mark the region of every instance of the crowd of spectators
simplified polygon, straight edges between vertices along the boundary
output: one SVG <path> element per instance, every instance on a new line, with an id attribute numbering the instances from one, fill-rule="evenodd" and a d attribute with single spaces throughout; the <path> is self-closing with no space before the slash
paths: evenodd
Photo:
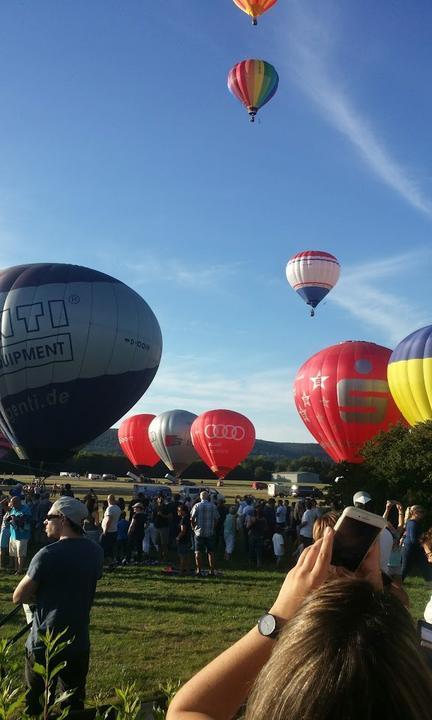
<path id="1" fill-rule="evenodd" d="M 81 500 L 88 510 L 83 529 L 87 537 L 100 543 L 104 553 L 105 565 L 109 569 L 133 563 L 166 564 L 178 568 L 179 575 L 213 576 L 217 574 L 216 559 L 227 567 L 234 554 L 247 560 L 249 567 L 260 569 L 265 561 L 282 570 L 292 566 L 305 548 L 310 546 L 320 537 L 327 526 L 333 527 L 339 516 L 338 510 L 318 507 L 316 500 L 309 498 L 292 501 L 280 498 L 257 499 L 250 495 L 237 496 L 232 504 L 217 496 L 213 497 L 205 490 L 193 499 L 175 494 L 170 499 L 162 494 L 149 497 L 140 492 L 129 501 L 111 494 L 101 501 L 92 487 Z M 0 497 L 0 566 L 21 575 L 26 564 L 27 554 L 47 544 L 44 521 L 56 497 L 75 497 L 70 482 L 47 489 L 42 480 L 26 485 L 19 483 L 10 487 L 7 496 Z M 409 574 L 420 574 L 428 582 L 432 581 L 432 528 L 425 532 L 423 507 L 415 504 L 405 510 L 400 502 L 387 500 L 383 515 L 387 522 L 386 530 L 380 535 L 381 568 L 399 587 Z M 352 503 L 361 508 L 374 511 L 372 499 L 365 491 L 358 491 Z"/>
<path id="2" fill-rule="evenodd" d="M 421 574 L 428 583 L 432 580 L 432 530 L 424 527 L 425 509 L 417 504 L 405 510 L 399 501 L 387 500 L 383 514 L 386 526 L 355 576 L 336 578 L 330 564 L 334 527 L 341 513 L 334 508 L 319 507 L 313 497 L 293 502 L 280 498 L 257 499 L 249 495 L 237 496 L 232 504 L 203 490 L 195 497 L 138 494 L 129 501 L 111 494 L 101 501 L 92 488 L 78 501 L 70 484 L 56 486 L 52 504 L 49 490 L 40 482 L 12 485 L 6 497 L 0 497 L 0 558 L 2 568 L 23 575 L 29 554 L 34 557 L 13 596 L 16 602 L 35 600 L 37 608 L 26 661 L 29 705 L 37 706 L 40 687 L 32 666 L 41 659 L 34 629 L 50 623 L 50 616 L 63 623 L 66 611 L 73 619 L 77 600 L 70 601 L 79 590 L 80 567 L 86 559 L 90 581 L 85 611 L 78 621 L 87 627 L 82 643 L 69 652 L 68 669 L 59 679 L 65 688 L 75 687 L 74 704 L 83 707 L 89 650 L 88 637 L 89 613 L 103 560 L 105 568 L 111 570 L 130 564 L 160 564 L 181 575 L 218 576 L 217 562 L 228 568 L 234 556 L 241 564 L 246 559 L 251 569 L 273 566 L 281 570 L 292 568 L 274 605 L 281 650 L 273 653 L 266 634 L 264 645 L 259 633 L 252 631 L 191 681 L 174 701 L 168 718 L 185 720 L 212 706 L 206 717 L 220 719 L 244 702 L 252 684 L 246 718 L 258 717 L 255 710 L 264 702 L 277 706 L 277 698 L 267 692 L 261 679 L 271 665 L 281 673 L 288 657 L 295 658 L 308 638 L 302 636 L 302 628 L 308 623 L 308 637 L 318 610 L 331 641 L 334 613 L 366 646 L 374 643 L 364 623 L 365 608 L 373 614 L 377 632 L 388 636 L 389 617 L 396 618 L 405 633 L 400 645 L 413 648 L 408 621 L 401 609 L 409 604 L 402 582 L 411 574 Z M 327 648 L 329 668 L 341 659 L 353 669 L 347 684 L 354 683 L 356 672 L 370 683 L 370 669 L 360 663 L 350 647 L 339 645 L 339 656 L 331 656 L 335 645 Z M 291 675 L 299 674 L 296 682 L 289 680 L 294 696 L 287 692 L 281 714 L 268 714 L 273 718 L 309 717 L 298 698 L 298 715 L 287 714 L 287 704 L 295 702 L 295 687 L 302 685 L 304 658 L 298 667 L 290 663 Z M 368 492 L 358 491 L 353 498 L 353 506 L 372 512 L 378 512 Z M 231 678 L 238 689 L 219 695 L 227 665 L 232 667 Z M 319 664 L 319 643 L 311 643 L 309 662 L 311 674 Z M 429 698 L 429 679 L 418 681 L 418 692 Z M 383 643 L 373 651 L 384 661 L 389 648 Z M 432 622 L 432 600 L 425 609 L 425 620 Z M 403 718 L 420 718 L 424 715 L 408 714 L 402 698 Z M 364 712 L 379 706 L 368 697 Z M 314 714 L 310 718 L 339 717 L 333 710 L 327 715 Z M 85 551 L 89 540 L 97 546 L 93 554 Z M 256 654 L 253 669 L 246 656 L 252 651 Z M 59 579 L 65 598 L 57 602 Z M 292 628 L 298 628 L 297 641 L 293 641 Z M 413 652 L 422 673 L 425 666 Z M 61 551 L 55 551 L 56 539 L 60 541 Z M 330 708 L 335 694 L 325 700 Z M 305 602 L 301 606 L 297 600 L 303 593 Z M 351 609 L 343 619 L 343 606 Z M 401 682 L 407 693 L 409 683 Z M 384 672 L 381 682 L 388 682 Z M 79 562 L 74 558 L 79 549 Z M 323 689 L 321 699 L 327 698 Z"/>

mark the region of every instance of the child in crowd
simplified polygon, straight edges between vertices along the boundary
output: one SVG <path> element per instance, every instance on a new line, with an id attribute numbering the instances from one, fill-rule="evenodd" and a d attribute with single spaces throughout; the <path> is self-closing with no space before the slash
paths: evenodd
<path id="1" fill-rule="evenodd" d="M 179 519 L 178 533 L 176 537 L 177 546 L 179 561 L 179 571 L 180 575 L 186 575 L 189 570 L 189 559 L 191 554 L 192 542 L 192 534 L 190 516 L 187 506 L 184 504 L 178 506 L 177 511 Z"/>
<path id="2" fill-rule="evenodd" d="M 117 560 L 120 561 L 126 556 L 128 539 L 128 535 L 129 523 L 126 519 L 126 511 L 121 512 L 121 513 L 117 528 Z"/>
<path id="3" fill-rule="evenodd" d="M 237 512 L 237 506 L 233 504 L 230 508 L 228 513 L 225 518 L 224 525 L 225 558 L 225 560 L 230 560 L 234 550 L 236 534 L 237 524 L 236 520 Z"/>
<path id="4" fill-rule="evenodd" d="M 283 557 L 285 553 L 285 546 L 284 537 L 280 529 L 277 529 L 274 533 L 272 537 L 273 548 L 276 561 L 276 567 L 279 569 L 281 565 Z"/>

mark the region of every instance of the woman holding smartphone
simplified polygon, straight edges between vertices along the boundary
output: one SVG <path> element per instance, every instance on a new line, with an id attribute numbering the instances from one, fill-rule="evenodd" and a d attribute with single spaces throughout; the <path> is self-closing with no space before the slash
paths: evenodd
<path id="1" fill-rule="evenodd" d="M 296 566 L 288 574 L 272 607 L 247 634 L 198 673 L 181 689 L 169 706 L 167 720 L 231 720 L 247 701 L 245 720 L 364 720 L 369 717 L 384 720 L 424 720 L 429 717 L 432 704 L 432 678 L 418 647 L 415 630 L 408 612 L 392 595 L 383 592 L 379 560 L 379 546 L 375 542 L 355 575 L 331 566 L 334 531 L 327 527 L 323 538 L 303 552 Z M 339 571 L 346 577 L 338 578 Z"/>

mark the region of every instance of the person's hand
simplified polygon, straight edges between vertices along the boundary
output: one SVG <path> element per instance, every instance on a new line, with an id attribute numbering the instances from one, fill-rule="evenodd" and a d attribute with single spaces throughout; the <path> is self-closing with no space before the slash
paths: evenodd
<path id="1" fill-rule="evenodd" d="M 332 555 L 334 530 L 328 527 L 325 531 L 323 538 L 317 541 L 303 551 L 296 565 L 287 575 L 276 600 L 269 612 L 283 620 L 288 620 L 293 616 L 306 597 L 314 590 L 321 586 L 333 573 L 330 563 Z"/>
<path id="2" fill-rule="evenodd" d="M 390 500 L 387 500 L 386 503 L 386 510 L 390 509 L 393 506 L 394 502 Z"/>

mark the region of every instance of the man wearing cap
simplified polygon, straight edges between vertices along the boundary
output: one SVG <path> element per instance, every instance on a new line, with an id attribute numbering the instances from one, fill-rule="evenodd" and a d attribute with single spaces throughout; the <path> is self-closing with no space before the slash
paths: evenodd
<path id="1" fill-rule="evenodd" d="M 386 526 L 380 533 L 379 537 L 380 549 L 380 566 L 383 573 L 388 573 L 388 565 L 393 546 L 393 536 L 389 529 Z M 354 506 L 373 513 L 372 497 L 365 491 L 362 490 L 355 493 L 353 497 L 353 502 Z"/>
<path id="2" fill-rule="evenodd" d="M 43 679 L 33 671 L 34 662 L 44 664 L 44 647 L 40 636 L 49 629 L 56 634 L 66 630 L 63 639 L 71 642 L 54 662 L 66 661 L 66 666 L 57 674 L 64 690 L 72 691 L 70 696 L 65 702 L 71 709 L 79 710 L 84 708 L 86 678 L 89 664 L 89 617 L 97 582 L 102 575 L 103 552 L 101 547 L 83 536 L 82 524 L 88 513 L 86 506 L 77 499 L 63 496 L 53 504 L 44 522 L 46 534 L 49 540 L 57 540 L 37 552 L 30 564 L 26 574 L 14 591 L 13 598 L 14 603 L 29 603 L 34 605 L 33 625 L 26 643 L 26 665 L 27 701 L 29 714 L 36 715 L 41 711 L 40 698 L 43 691 Z"/>

